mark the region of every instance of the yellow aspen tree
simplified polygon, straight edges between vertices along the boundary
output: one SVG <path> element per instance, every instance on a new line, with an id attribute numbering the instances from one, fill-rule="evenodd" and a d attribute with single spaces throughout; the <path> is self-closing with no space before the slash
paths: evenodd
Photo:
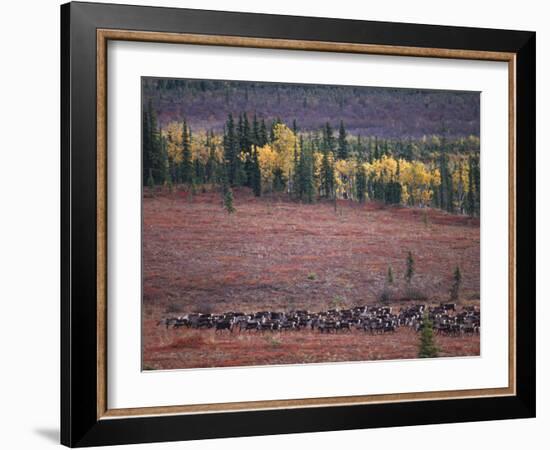
<path id="1" fill-rule="evenodd" d="M 170 163 L 180 164 L 182 160 L 182 122 L 170 122 L 163 131 L 163 135 L 166 137 L 167 145 L 167 152 Z"/>

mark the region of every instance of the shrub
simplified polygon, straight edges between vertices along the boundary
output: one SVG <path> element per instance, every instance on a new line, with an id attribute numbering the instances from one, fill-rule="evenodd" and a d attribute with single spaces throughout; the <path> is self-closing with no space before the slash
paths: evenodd
<path id="1" fill-rule="evenodd" d="M 338 295 L 336 296 L 335 296 L 329 304 L 330 308 L 334 308 L 343 306 L 345 304 L 346 300 L 344 297 Z"/>
<path id="2" fill-rule="evenodd" d="M 273 347 L 279 347 L 282 343 L 277 337 L 271 336 L 267 336 L 263 339 L 265 339 L 265 341 Z"/>

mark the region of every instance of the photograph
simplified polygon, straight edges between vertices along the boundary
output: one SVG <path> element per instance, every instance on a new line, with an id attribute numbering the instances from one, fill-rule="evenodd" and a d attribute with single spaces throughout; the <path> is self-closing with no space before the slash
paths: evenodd
<path id="1" fill-rule="evenodd" d="M 243 366 L 255 366 L 450 357 L 478 357 L 480 353 L 480 92 L 383 87 L 279 83 L 257 81 L 141 77 L 142 157 L 142 371 Z"/>

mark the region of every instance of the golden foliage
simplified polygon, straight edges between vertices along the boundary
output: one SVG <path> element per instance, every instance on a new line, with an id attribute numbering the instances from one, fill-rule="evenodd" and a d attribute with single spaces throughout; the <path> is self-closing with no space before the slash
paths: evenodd
<path id="1" fill-rule="evenodd" d="M 290 128 L 283 124 L 276 124 L 274 131 L 274 138 L 273 142 L 258 149 L 258 157 L 262 179 L 263 182 L 269 185 L 273 182 L 273 175 L 276 170 L 280 170 L 283 174 L 287 175 L 294 171 L 294 151 L 296 143 L 296 137 Z M 298 152 L 300 151 L 298 146 Z"/>
<path id="2" fill-rule="evenodd" d="M 163 136 L 166 138 L 168 158 L 171 163 L 179 164 L 182 160 L 182 132 L 183 126 L 181 122 L 170 122 L 167 126 L 163 131 Z"/>
<path id="3" fill-rule="evenodd" d="M 403 160 L 398 161 L 392 157 L 384 155 L 379 159 L 375 160 L 371 163 L 366 163 L 366 171 L 374 180 L 386 183 L 394 181 L 397 181 L 397 171 L 399 163 L 403 162 Z"/>
<path id="4" fill-rule="evenodd" d="M 183 122 L 170 122 L 162 131 L 162 135 L 166 138 L 168 159 L 173 166 L 181 163 L 183 158 L 182 156 L 183 152 L 182 140 Z M 191 145 L 192 161 L 198 160 L 205 165 L 209 157 L 210 149 L 207 145 L 207 137 L 205 131 L 200 132 L 192 135 Z M 222 137 L 216 135 L 211 137 L 215 150 L 214 155 L 217 161 L 222 161 L 223 155 Z"/>
<path id="5" fill-rule="evenodd" d="M 353 186 L 354 176 L 357 164 L 354 159 L 350 159 L 346 160 L 337 160 L 334 165 L 335 169 L 335 186 L 337 194 L 341 196 L 345 193 L 349 195 L 353 191 Z"/>
<path id="6" fill-rule="evenodd" d="M 416 204 L 420 203 L 425 204 L 429 204 L 433 195 L 433 187 L 441 185 L 441 177 L 438 169 L 430 167 L 419 161 L 409 161 L 402 159 L 396 159 L 391 156 L 385 155 L 371 163 L 364 163 L 363 167 L 372 180 L 385 183 L 398 182 L 402 185 L 402 202 Z"/>
<path id="7" fill-rule="evenodd" d="M 272 185 L 274 172 L 277 167 L 277 156 L 275 152 L 272 147 L 268 143 L 266 145 L 258 149 L 258 158 L 262 180 L 262 183 L 269 185 Z"/>

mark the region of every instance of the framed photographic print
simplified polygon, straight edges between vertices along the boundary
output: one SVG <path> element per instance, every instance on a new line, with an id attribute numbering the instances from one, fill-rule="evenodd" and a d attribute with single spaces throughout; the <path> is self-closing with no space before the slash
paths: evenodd
<path id="1" fill-rule="evenodd" d="M 62 108 L 61 200 L 62 204 L 62 399 L 61 442 L 69 447 L 530 417 L 535 416 L 535 33 L 528 32 L 70 2 L 61 8 Z"/>

